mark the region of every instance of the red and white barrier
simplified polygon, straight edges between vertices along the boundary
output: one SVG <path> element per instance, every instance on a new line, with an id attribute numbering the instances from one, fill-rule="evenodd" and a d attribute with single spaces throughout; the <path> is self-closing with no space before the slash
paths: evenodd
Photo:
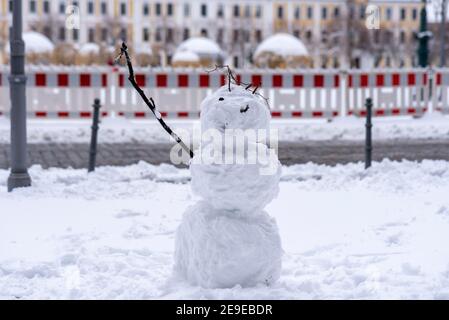
<path id="1" fill-rule="evenodd" d="M 364 100 L 369 96 L 373 99 L 375 116 L 420 115 L 428 110 L 436 110 L 449 114 L 449 69 L 406 69 L 392 70 L 381 70 L 367 71 L 352 70 L 348 72 L 333 70 L 294 71 L 288 70 L 236 70 L 236 79 L 245 83 L 251 83 L 260 87 L 259 92 L 269 99 L 273 118 L 328 118 L 353 114 L 361 116 L 365 114 Z M 122 68 L 98 67 L 42 67 L 32 66 L 27 69 L 27 106 L 30 117 L 43 118 L 90 118 L 94 98 L 101 98 L 103 116 L 113 114 L 130 118 L 152 118 L 152 114 L 129 83 L 126 70 Z M 215 89 L 226 84 L 227 76 L 218 72 L 212 73 L 195 70 L 165 70 L 144 68 L 136 70 L 136 82 L 155 100 L 162 115 L 169 118 L 198 118 L 200 113 L 199 107 L 202 100 Z M 8 69 L 0 67 L 0 115 L 9 113 L 9 92 Z"/>

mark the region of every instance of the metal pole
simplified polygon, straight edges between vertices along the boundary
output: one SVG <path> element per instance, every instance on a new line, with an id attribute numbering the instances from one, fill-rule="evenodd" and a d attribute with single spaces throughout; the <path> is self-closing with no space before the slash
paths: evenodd
<path id="1" fill-rule="evenodd" d="M 10 46 L 11 60 L 10 64 L 11 68 L 9 79 L 10 85 L 11 113 L 10 119 L 11 123 L 11 171 L 8 179 L 7 186 L 9 192 L 16 188 L 23 187 L 27 187 L 31 185 L 31 179 L 27 170 L 26 111 L 26 82 L 27 78 L 25 74 L 25 45 L 22 36 L 22 0 L 15 0 L 13 3 L 13 24 L 10 33 Z"/>
<path id="2" fill-rule="evenodd" d="M 418 52 L 418 63 L 420 67 L 424 68 L 428 66 L 428 58 L 429 54 L 428 45 L 431 33 L 427 30 L 427 17 L 426 4 L 426 0 L 422 0 L 422 6 L 420 14 L 420 28 L 417 37 L 419 41 Z"/>
<path id="3" fill-rule="evenodd" d="M 94 100 L 93 109 L 94 107 L 93 118 L 92 131 L 91 138 L 89 156 L 89 161 L 88 172 L 93 172 L 95 169 L 96 160 L 97 146 L 97 135 L 99 127 L 99 111 L 101 107 L 99 98 Z"/>
<path id="4" fill-rule="evenodd" d="M 441 5 L 442 5 L 441 12 L 440 34 L 440 67 L 444 67 L 445 65 L 445 24 L 446 18 L 447 2 L 446 0 L 442 0 Z"/>
<path id="5" fill-rule="evenodd" d="M 366 123 L 365 125 L 366 129 L 365 150 L 365 169 L 371 168 L 372 156 L 372 106 L 373 106 L 371 98 L 367 98 L 366 101 Z"/>

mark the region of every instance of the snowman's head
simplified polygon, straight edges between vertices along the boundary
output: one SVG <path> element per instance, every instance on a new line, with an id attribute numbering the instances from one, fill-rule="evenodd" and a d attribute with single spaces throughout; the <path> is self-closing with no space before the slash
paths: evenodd
<path id="1" fill-rule="evenodd" d="M 264 129 L 268 132 L 269 128 L 269 123 L 271 116 L 267 102 L 262 98 L 251 90 L 247 90 L 241 86 L 232 84 L 230 87 L 226 85 L 220 88 L 211 95 L 204 99 L 201 105 L 201 126 L 203 131 L 210 129 L 216 129 L 223 133 L 227 129 L 240 129 L 244 130 L 251 129 L 257 130 Z"/>

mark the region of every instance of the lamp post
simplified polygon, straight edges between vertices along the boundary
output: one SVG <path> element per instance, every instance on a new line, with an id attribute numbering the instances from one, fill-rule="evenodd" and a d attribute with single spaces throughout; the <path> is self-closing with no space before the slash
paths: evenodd
<path id="1" fill-rule="evenodd" d="M 15 0 L 13 3 L 13 23 L 10 32 L 10 55 L 11 53 L 10 65 L 11 69 L 9 78 L 10 88 L 11 110 L 10 114 L 11 128 L 11 157 L 10 155 L 11 171 L 8 179 L 7 186 L 9 192 L 16 188 L 23 187 L 27 187 L 31 185 L 31 179 L 28 173 L 27 168 L 26 115 L 26 82 L 27 78 L 25 74 L 25 45 L 22 36 L 22 0 Z"/>
<path id="2" fill-rule="evenodd" d="M 442 0 L 441 3 L 441 13 L 440 34 L 440 42 L 441 40 L 440 47 L 440 67 L 444 67 L 446 63 L 445 50 L 445 39 L 446 37 L 445 32 L 446 26 L 445 28 L 446 18 L 447 2 L 446 0 Z"/>
<path id="3" fill-rule="evenodd" d="M 419 42 L 418 51 L 418 62 L 420 67 L 424 68 L 428 66 L 428 59 L 429 53 L 428 46 L 428 42 L 431 37 L 431 32 L 427 30 L 427 17 L 426 4 L 426 0 L 422 0 L 423 3 L 420 14 L 420 29 L 417 35 L 417 38 Z"/>

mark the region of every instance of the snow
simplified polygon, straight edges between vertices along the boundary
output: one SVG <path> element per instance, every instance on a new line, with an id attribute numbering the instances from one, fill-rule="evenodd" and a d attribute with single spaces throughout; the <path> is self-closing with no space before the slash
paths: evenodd
<path id="1" fill-rule="evenodd" d="M 189 208 L 188 208 L 177 231 L 175 246 L 175 273 L 182 279 L 189 279 L 192 284 L 207 288 L 232 288 L 237 284 L 243 287 L 249 287 L 261 284 L 271 285 L 280 277 L 282 251 L 279 233 L 275 220 L 266 213 L 261 211 L 256 217 L 237 217 L 230 212 L 215 209 L 205 202 L 201 201 Z"/>
<path id="2" fill-rule="evenodd" d="M 330 123 L 322 119 L 299 120 L 295 119 L 271 119 L 271 129 L 278 129 L 279 141 L 298 141 L 307 140 L 320 141 L 331 140 L 335 141 L 352 140 L 365 140 L 365 122 L 364 118 L 346 117 L 344 118 L 336 118 Z M 449 116 L 443 116 L 435 113 L 420 119 L 408 117 L 373 118 L 373 140 L 418 139 L 449 139 Z M 98 138 L 100 143 L 135 143 L 170 142 L 169 137 L 156 120 L 129 120 L 119 117 L 107 117 L 102 119 Z M 91 131 L 91 120 L 29 119 L 27 129 L 28 143 L 89 143 Z M 191 134 L 194 128 L 199 126 L 199 120 L 188 120 L 166 119 L 167 123 L 178 133 L 182 131 Z M 0 143 L 9 143 L 10 139 L 9 126 L 9 119 L 0 116 Z"/>
<path id="3" fill-rule="evenodd" d="M 190 191 L 190 171 L 166 165 L 154 166 L 144 163 L 126 167 L 102 167 L 90 175 L 84 170 L 31 168 L 33 187 L 6 193 L 7 170 L 0 170 L 0 201 L 1 205 L 0 244 L 0 298 L 13 299 L 61 298 L 138 299 L 311 299 L 324 298 L 369 299 L 411 298 L 449 299 L 449 198 L 449 161 L 395 162 L 384 160 L 365 172 L 362 163 L 329 167 L 310 163 L 283 168 L 279 197 L 267 206 L 267 211 L 276 218 L 284 250 L 280 280 L 271 286 L 261 285 L 254 288 L 205 289 L 187 284 L 172 277 L 175 231 L 186 208 L 198 201 Z"/>
<path id="4" fill-rule="evenodd" d="M 273 53 L 279 55 L 283 57 L 296 56 L 309 56 L 308 52 L 304 44 L 300 40 L 293 36 L 289 34 L 285 33 L 279 33 L 271 36 L 265 39 L 256 49 L 254 53 L 254 57 L 266 52 Z"/>
<path id="5" fill-rule="evenodd" d="M 29 32 L 24 32 L 22 37 L 25 43 L 25 47 L 26 53 L 35 53 L 39 54 L 51 52 L 54 50 L 54 44 L 44 35 L 37 32 L 31 31 Z M 9 44 L 6 48 L 8 54 L 10 50 Z"/>
<path id="6" fill-rule="evenodd" d="M 84 43 L 79 50 L 79 53 L 85 55 L 95 54 L 99 54 L 100 50 L 100 48 L 98 44 L 94 43 Z"/>
<path id="7" fill-rule="evenodd" d="M 200 59 L 197 54 L 191 51 L 177 51 L 174 55 L 172 59 L 172 61 L 173 63 L 178 62 L 198 62 L 201 60 Z"/>
<path id="8" fill-rule="evenodd" d="M 212 94 L 205 98 L 201 104 L 201 129 L 203 132 L 210 129 L 215 129 L 223 133 L 227 129 L 237 129 L 246 130 L 251 129 L 255 130 L 262 129 L 268 132 L 269 128 L 269 122 L 271 117 L 268 105 L 263 99 L 241 86 L 235 85 L 231 85 L 231 92 L 226 84 Z"/>
<path id="9" fill-rule="evenodd" d="M 200 57 L 205 56 L 216 56 L 214 57 L 220 56 L 223 54 L 218 44 L 212 40 L 204 37 L 193 37 L 186 40 L 179 45 L 177 49 L 177 52 L 187 51 L 195 53 Z"/>

